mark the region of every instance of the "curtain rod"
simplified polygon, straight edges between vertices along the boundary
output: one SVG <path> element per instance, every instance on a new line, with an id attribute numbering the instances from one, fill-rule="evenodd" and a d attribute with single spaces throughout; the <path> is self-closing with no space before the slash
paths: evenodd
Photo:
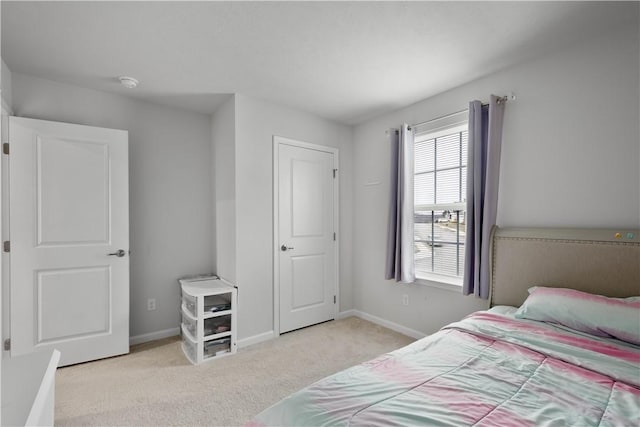
<path id="1" fill-rule="evenodd" d="M 422 122 L 410 125 L 410 128 L 424 125 L 436 121 L 451 117 L 469 110 L 466 107 L 465 109 L 455 112 L 434 118 L 427 121 Z M 506 103 L 509 100 L 515 100 L 516 98 L 515 94 L 511 93 L 510 95 L 506 95 L 498 98 L 497 103 L 500 104 Z M 482 104 L 485 105 L 487 104 Z"/>
<path id="2" fill-rule="evenodd" d="M 451 117 L 462 113 L 468 111 L 467 107 L 465 109 L 434 118 L 427 121 L 422 122 L 414 124 L 409 125 L 410 128 L 419 126 L 427 124 L 436 121 Z"/>

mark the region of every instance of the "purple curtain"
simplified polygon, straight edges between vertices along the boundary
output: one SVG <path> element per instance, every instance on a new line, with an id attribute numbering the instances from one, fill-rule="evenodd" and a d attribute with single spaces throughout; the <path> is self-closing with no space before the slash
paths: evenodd
<path id="1" fill-rule="evenodd" d="M 496 222 L 503 118 L 504 110 L 504 100 L 492 94 L 489 105 L 484 105 L 479 101 L 472 101 L 469 106 L 469 123 L 467 175 L 467 198 L 464 277 L 463 282 L 463 295 L 473 294 L 477 297 L 488 299 L 490 291 L 490 277 L 489 272 L 491 231 Z"/>
<path id="2" fill-rule="evenodd" d="M 414 140 L 413 131 L 405 123 L 400 130 L 390 129 L 391 157 L 391 177 L 389 207 L 389 214 L 386 255 L 385 279 L 394 279 L 398 282 L 410 283 L 415 281 L 414 240 Z"/>

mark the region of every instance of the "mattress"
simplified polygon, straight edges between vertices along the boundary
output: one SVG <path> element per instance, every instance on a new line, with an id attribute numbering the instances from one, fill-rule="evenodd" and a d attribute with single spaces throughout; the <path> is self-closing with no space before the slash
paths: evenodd
<path id="1" fill-rule="evenodd" d="M 399 425 L 460 426 L 466 425 L 489 426 L 640 426 L 640 347 L 615 339 L 592 336 L 552 324 L 514 318 L 512 308 L 496 307 L 491 310 L 474 314 L 408 346 L 335 374 L 291 395 L 257 415 L 248 425 L 254 426 Z"/>

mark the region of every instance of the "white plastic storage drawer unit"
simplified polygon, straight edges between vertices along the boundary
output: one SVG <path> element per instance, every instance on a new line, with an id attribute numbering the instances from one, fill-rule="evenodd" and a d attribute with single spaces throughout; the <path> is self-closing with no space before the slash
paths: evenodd
<path id="1" fill-rule="evenodd" d="M 236 353 L 236 337 L 237 289 L 231 284 L 223 279 L 191 279 L 189 280 L 180 280 L 182 296 L 181 319 L 182 345 L 184 353 L 191 362 L 196 364 L 222 356 Z"/>

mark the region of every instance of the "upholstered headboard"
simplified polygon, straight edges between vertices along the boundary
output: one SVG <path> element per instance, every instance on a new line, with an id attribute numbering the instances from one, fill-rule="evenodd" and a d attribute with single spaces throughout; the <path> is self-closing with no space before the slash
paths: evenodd
<path id="1" fill-rule="evenodd" d="M 491 283 L 490 306 L 501 305 L 520 306 L 528 296 L 527 288 L 534 286 L 564 287 L 612 297 L 624 297 L 640 295 L 640 230 L 512 228 L 502 228 L 494 227 L 492 240 Z"/>

